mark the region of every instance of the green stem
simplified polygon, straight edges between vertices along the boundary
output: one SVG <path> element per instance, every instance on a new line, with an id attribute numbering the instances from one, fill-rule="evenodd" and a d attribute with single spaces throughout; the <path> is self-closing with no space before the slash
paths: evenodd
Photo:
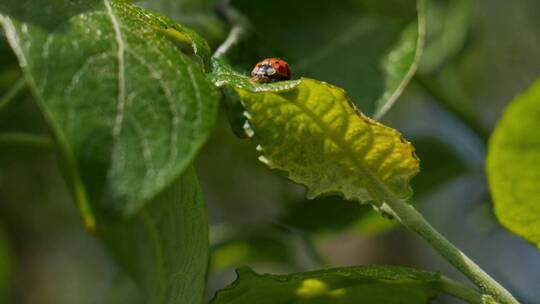
<path id="1" fill-rule="evenodd" d="M 402 200 L 393 196 L 388 195 L 386 199 L 386 203 L 403 225 L 420 236 L 425 240 L 449 262 L 473 282 L 485 294 L 490 295 L 501 304 L 520 304 L 507 290 L 486 273 L 476 264 L 443 236 L 433 227 L 424 218 L 413 206 Z"/>
<path id="2" fill-rule="evenodd" d="M 460 283 L 444 276 L 441 276 L 441 287 L 443 292 L 454 297 L 465 301 L 472 304 L 483 304 L 482 295 L 475 290 L 463 285 Z"/>
<path id="3" fill-rule="evenodd" d="M 23 76 L 12 86 L 0 100 L 0 113 L 15 101 L 17 100 L 16 98 L 26 87 L 27 81 L 26 77 Z"/>
<path id="4" fill-rule="evenodd" d="M 237 44 L 244 38 L 248 35 L 250 26 L 248 19 L 239 12 L 230 6 L 229 1 L 223 1 L 217 5 L 217 10 L 223 17 L 232 27 L 226 39 L 218 48 L 215 52 L 212 57 L 217 58 L 223 57 L 231 48 Z"/>
<path id="5" fill-rule="evenodd" d="M 48 136 L 32 134 L 17 132 L 11 132 L 7 133 L 0 133 L 0 147 L 5 145 L 10 146 L 27 147 L 32 148 L 36 148 L 48 150 L 54 150 L 54 146 L 52 141 Z"/>

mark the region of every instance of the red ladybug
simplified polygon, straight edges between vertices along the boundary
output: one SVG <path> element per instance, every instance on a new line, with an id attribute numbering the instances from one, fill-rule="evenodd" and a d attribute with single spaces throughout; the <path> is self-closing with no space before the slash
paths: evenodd
<path id="1" fill-rule="evenodd" d="M 251 81 L 259 83 L 268 83 L 286 80 L 291 80 L 291 72 L 288 63 L 283 60 L 276 58 L 268 58 L 256 64 L 254 68 L 251 73 Z"/>

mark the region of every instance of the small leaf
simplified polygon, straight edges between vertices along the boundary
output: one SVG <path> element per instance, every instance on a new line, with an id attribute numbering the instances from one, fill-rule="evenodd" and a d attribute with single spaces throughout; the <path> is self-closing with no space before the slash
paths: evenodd
<path id="1" fill-rule="evenodd" d="M 88 227 L 94 226 L 94 213 L 132 215 L 176 179 L 190 163 L 208 135 L 214 122 L 217 108 L 218 95 L 213 85 L 207 81 L 200 65 L 179 50 L 163 31 L 172 30 L 177 38 L 189 41 L 201 60 L 207 60 L 209 49 L 205 42 L 191 31 L 164 18 L 145 11 L 124 0 L 82 1 L 62 0 L 37 4 L 29 0 L 10 0 L 0 3 L 0 21 L 24 71 L 28 74 L 38 103 L 48 121 L 64 157 L 66 173 Z"/>
<path id="2" fill-rule="evenodd" d="M 229 287 L 218 292 L 210 304 L 249 304 L 253 303 L 264 304 L 284 304 L 288 303 L 317 304 L 363 303 L 408 304 L 414 304 L 427 303 L 441 291 L 441 278 L 439 274 L 398 267 L 382 266 L 356 266 L 358 267 L 338 268 L 319 271 L 286 275 L 259 275 L 246 268 L 238 269 L 238 279 Z"/>
<path id="3" fill-rule="evenodd" d="M 255 35 L 234 53 L 229 58 L 243 69 L 250 69 L 257 61 L 267 57 L 280 57 L 290 63 L 294 77 L 309 77 L 333 83 L 347 90 L 357 105 L 368 115 L 382 116 L 397 99 L 415 72 L 423 45 L 424 29 L 423 0 L 393 0 L 367 1 L 345 0 L 340 1 L 310 0 L 298 1 L 278 0 L 272 1 L 271 8 L 266 1 L 248 0 L 234 0 L 230 2 L 251 21 Z"/>
<path id="4" fill-rule="evenodd" d="M 470 27 L 473 20 L 474 13 L 477 0 L 426 0 L 425 10 L 426 20 L 426 40 L 419 68 L 419 72 L 423 74 L 429 74 L 442 66 L 447 61 L 457 54 L 463 48 L 466 39 L 470 31 Z"/>
<path id="5" fill-rule="evenodd" d="M 312 198 L 323 194 L 340 193 L 346 198 L 362 202 L 372 201 L 376 204 L 382 204 L 389 193 L 405 200 L 412 194 L 408 181 L 418 172 L 419 162 L 410 143 L 403 139 L 400 133 L 367 117 L 357 110 L 343 90 L 323 82 L 305 78 L 294 81 L 286 81 L 263 85 L 251 83 L 248 78 L 224 68 L 214 68 L 217 72 L 210 77 L 217 85 L 230 87 L 236 91 L 246 111 L 245 115 L 248 121 L 246 125 L 247 134 L 252 136 L 261 154 L 260 159 L 271 168 L 287 171 L 291 180 L 305 185 L 308 190 L 307 197 Z"/>
<path id="6" fill-rule="evenodd" d="M 515 98 L 506 111 L 498 124 L 494 133 L 490 139 L 487 160 L 487 170 L 490 188 L 492 193 L 495 206 L 495 213 L 501 223 L 508 229 L 540 247 L 540 138 L 537 131 L 540 126 L 540 80 L 538 80 L 523 94 Z"/>
<path id="7" fill-rule="evenodd" d="M 184 174 L 130 219 L 99 227 L 98 233 L 104 240 L 118 262 L 139 285 L 145 293 L 146 303 L 159 304 L 202 303 L 203 292 L 205 284 L 208 255 L 208 221 L 200 187 L 193 169 L 189 168 Z"/>

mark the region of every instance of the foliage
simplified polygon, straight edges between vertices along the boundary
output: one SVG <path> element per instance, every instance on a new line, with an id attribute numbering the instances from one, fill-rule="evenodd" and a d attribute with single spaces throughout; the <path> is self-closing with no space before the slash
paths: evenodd
<path id="1" fill-rule="evenodd" d="M 186 173 L 150 202 L 135 216 L 124 222 L 110 224 L 100 228 L 98 232 L 117 260 L 145 291 L 147 303 L 201 303 L 205 282 L 208 254 L 208 225 L 206 217 L 206 210 L 194 170 L 189 168 Z"/>
<path id="2" fill-rule="evenodd" d="M 418 171 L 418 161 L 411 146 L 397 131 L 382 125 L 355 110 L 350 100 L 342 89 L 312 79 L 304 78 L 294 81 L 268 85 L 259 85 L 251 83 L 247 77 L 232 72 L 225 67 L 219 67 L 212 77 L 216 85 L 232 87 L 237 93 L 246 111 L 245 116 L 247 117 L 246 132 L 254 141 L 261 154 L 260 159 L 270 167 L 286 171 L 291 179 L 306 186 L 308 198 L 314 198 L 322 194 L 340 193 L 347 199 L 353 199 L 361 202 L 374 201 L 378 206 L 384 202 L 387 194 L 381 192 L 387 189 L 395 195 L 406 199 L 412 194 L 408 182 Z"/>
<path id="3" fill-rule="evenodd" d="M 259 275 L 248 269 L 242 268 L 237 271 L 238 275 L 237 281 L 227 289 L 221 290 L 210 303 L 215 304 L 237 304 L 258 302 L 262 304 L 309 303 L 350 303 L 359 299 L 373 303 L 408 303 L 415 304 L 426 303 L 441 291 L 442 284 L 440 275 L 435 273 L 422 272 L 410 269 L 395 267 L 361 266 L 359 267 L 339 268 L 307 273 L 287 275 Z"/>
<path id="4" fill-rule="evenodd" d="M 330 82 L 346 89 L 360 110 L 368 115 L 376 114 L 380 117 L 387 111 L 399 96 L 415 71 L 423 43 L 424 26 L 423 19 L 423 1 L 389 1 L 382 3 L 375 1 L 356 1 L 352 0 L 333 2 L 320 0 L 310 1 L 273 1 L 271 7 L 278 13 L 281 26 L 274 26 L 275 22 L 261 6 L 268 5 L 262 0 L 236 0 L 231 3 L 248 17 L 256 34 L 246 42 L 240 53 L 230 56 L 245 70 L 259 58 L 284 56 L 292 66 L 294 75 L 301 75 Z M 418 22 L 416 10 L 418 4 L 420 17 Z"/>
<path id="5" fill-rule="evenodd" d="M 482 160 L 471 160 L 465 141 L 454 142 L 455 138 L 475 137 L 482 150 L 488 133 L 468 102 L 467 87 L 460 82 L 469 59 L 477 1 L 419 0 L 306 1 L 214 0 L 49 0 L 37 5 L 29 0 L 4 0 L 0 5 L 0 24 L 5 36 L 0 47 L 0 165 L 32 159 L 20 151 L 54 155 L 88 232 L 98 238 L 121 271 L 110 276 L 106 294 L 96 295 L 99 303 L 201 304 L 211 292 L 220 289 L 209 303 L 349 303 L 363 301 L 382 303 L 426 303 L 443 294 L 471 303 L 515 304 L 519 301 L 427 222 L 416 209 L 426 198 L 465 176 L 483 182 L 483 172 L 475 172 Z M 509 106 L 489 143 L 488 176 L 497 215 L 505 227 L 540 246 L 537 200 L 537 139 L 534 132 L 539 107 L 540 83 L 535 84 Z M 437 273 L 392 266 L 354 266 L 334 268 L 320 248 L 321 238 L 361 230 L 365 236 L 389 231 L 400 223 L 423 239 L 476 286 L 471 288 Z M 246 75 L 254 63 L 265 57 L 281 57 L 292 65 L 294 79 L 268 84 L 255 83 Z M 8 234 L 19 232 L 28 213 L 15 195 L 15 204 L 0 204 L 1 213 L 18 214 L 12 219 L 3 215 Z M 288 274 L 258 274 L 248 268 L 239 268 L 237 280 L 228 287 L 219 276 L 244 263 Z M 0 300 L 4 300 L 3 288 L 11 285 L 11 253 L 0 264 Z M 241 175 L 243 184 L 280 180 L 264 191 L 242 184 L 240 189 L 227 189 L 228 181 Z M 18 180 L 25 172 L 16 168 L 0 174 L 0 191 Z M 11 244 L 0 239 L 0 253 L 20 252 L 26 238 L 24 233 Z M 252 146 L 226 136 L 223 120 L 227 118 L 233 132 Z M 216 203 L 240 220 L 235 225 L 217 212 Z M 31 193 L 40 183 L 22 184 L 12 191 Z M 415 132 L 421 122 L 446 133 Z M 259 173 L 255 157 L 272 169 L 262 179 Z M 412 144 L 401 133 L 412 139 L 422 159 L 422 173 L 414 182 L 410 180 L 420 172 L 420 161 Z M 37 192 L 45 205 L 57 197 L 46 192 Z M 215 124 L 221 99 L 225 101 L 222 120 Z M 233 203 L 239 198 L 247 201 L 255 212 Z M 384 254 L 405 258 L 402 248 Z M 420 204 L 410 204 L 414 187 Z M 221 159 L 220 150 L 228 150 L 228 158 Z M 213 132 L 214 142 L 202 149 Z M 395 103 L 409 86 L 403 102 Z M 304 188 L 285 182 L 283 175 Z M 207 212 L 202 188 L 211 208 Z M 204 179 L 212 172 L 214 184 Z M 454 129 L 450 120 L 465 127 Z M 26 107 L 37 106 L 30 115 Z M 231 196 L 221 191 L 238 192 Z"/>
<path id="6" fill-rule="evenodd" d="M 174 180 L 187 167 L 206 138 L 213 124 L 217 100 L 216 90 L 205 79 L 201 66 L 180 51 L 162 32 L 173 31 L 190 39 L 196 53 L 205 61 L 210 50 L 203 40 L 191 31 L 185 31 L 162 17 L 152 15 L 125 1 L 90 1 L 52 3 L 41 6 L 31 5 L 30 1 L 9 1 L 0 6 L 0 18 L 9 41 L 26 73 L 30 76 L 32 88 L 54 135 L 65 161 L 66 174 L 87 225 L 94 227 L 94 214 L 98 212 L 109 216 L 118 213 L 126 215 L 133 214 Z"/>
<path id="7" fill-rule="evenodd" d="M 516 98 L 506 110 L 493 135 L 490 140 L 487 167 L 488 175 L 495 205 L 495 213 L 502 224 L 512 231 L 540 247 L 540 205 L 538 201 L 540 194 L 540 186 L 537 181 L 540 180 L 540 152 L 538 148 L 540 140 L 536 132 L 532 131 L 537 129 L 540 116 L 540 82 L 536 81 L 526 92 Z"/>

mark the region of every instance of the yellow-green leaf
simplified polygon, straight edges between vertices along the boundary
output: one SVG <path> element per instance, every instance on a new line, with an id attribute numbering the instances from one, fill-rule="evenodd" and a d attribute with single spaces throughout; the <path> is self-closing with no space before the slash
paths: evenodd
<path id="1" fill-rule="evenodd" d="M 540 81 L 536 81 L 527 92 L 515 99 L 505 112 L 494 133 L 490 140 L 487 161 L 487 168 L 490 188 L 493 196 L 495 207 L 495 212 L 500 222 L 508 229 L 540 247 L 540 138 L 537 132 L 540 122 Z"/>
<path id="2" fill-rule="evenodd" d="M 369 118 L 356 109 L 344 90 L 335 86 L 312 79 L 303 78 L 299 80 L 262 85 L 252 83 L 244 76 L 229 71 L 219 70 L 213 77 L 214 83 L 232 88 L 237 94 L 246 111 L 247 122 L 246 131 L 258 145 L 257 149 L 261 152 L 260 160 L 272 168 L 287 171 L 291 180 L 306 185 L 309 199 L 323 194 L 340 193 L 346 198 L 363 202 L 373 201 L 377 204 L 384 202 L 389 193 L 405 200 L 412 194 L 408 181 L 418 172 L 419 162 L 410 143 L 403 139 L 400 133 Z"/>
<path id="3" fill-rule="evenodd" d="M 464 299 L 471 303 L 480 303 L 480 296 L 473 291 L 464 288 L 437 273 L 428 272 L 400 267 L 371 265 L 329 269 L 317 271 L 284 275 L 258 274 L 247 268 L 238 269 L 238 279 L 228 287 L 217 292 L 210 304 L 245 304 L 249 303 L 266 304 L 330 304 L 373 303 L 396 304 L 411 304 L 430 303 L 432 299 L 440 294 L 447 293 L 457 298 Z"/>

